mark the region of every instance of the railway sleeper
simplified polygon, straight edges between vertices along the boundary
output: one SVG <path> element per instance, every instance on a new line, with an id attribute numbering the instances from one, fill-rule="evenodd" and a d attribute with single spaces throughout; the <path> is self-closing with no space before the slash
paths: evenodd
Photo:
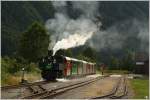
<path id="1" fill-rule="evenodd" d="M 115 94 L 117 91 L 121 83 L 121 78 L 120 78 L 117 83 L 109 93 L 101 96 L 91 97 L 91 99 L 98 99 L 107 98 L 112 96 L 115 95 Z"/>
<path id="2" fill-rule="evenodd" d="M 46 91 L 43 87 L 41 88 L 45 90 L 45 91 L 44 91 L 40 93 L 39 92 L 35 94 L 33 94 L 29 96 L 23 97 L 23 99 L 28 99 L 39 98 L 37 99 L 44 98 L 53 98 L 55 96 L 65 92 L 72 89 L 83 86 L 84 85 L 89 84 L 100 79 L 106 78 L 104 77 L 97 77 L 97 78 L 90 80 L 82 82 L 81 82 L 74 84 L 69 85 L 60 87 L 55 89 L 47 90 Z"/>
<path id="3" fill-rule="evenodd" d="M 127 86 L 126 79 L 124 78 L 123 82 L 122 85 L 123 83 L 123 87 L 121 91 L 121 92 L 118 93 L 109 97 L 109 98 L 113 99 L 117 99 L 121 98 L 126 95 L 127 95 L 128 91 L 127 90 Z"/>
<path id="4" fill-rule="evenodd" d="M 67 87 L 63 89 L 57 90 L 47 95 L 45 95 L 39 99 L 41 99 L 52 98 L 56 96 L 57 95 L 59 95 L 69 90 L 83 86 L 91 83 L 97 80 L 93 80 L 91 81 L 90 81 L 83 83 L 75 85 L 76 86 Z"/>
<path id="5" fill-rule="evenodd" d="M 55 89 L 53 89 L 48 91 L 44 91 L 40 93 L 41 92 L 36 92 L 36 90 L 34 91 L 33 87 L 30 87 L 31 90 L 33 94 L 25 97 L 22 97 L 22 99 L 29 99 L 36 98 L 40 96 L 40 98 L 45 97 L 47 97 L 47 95 L 54 94 L 56 93 L 56 91 L 64 88 L 69 87 L 67 86 L 63 87 L 62 87 Z M 81 83 L 75 83 L 77 84 L 68 85 L 71 86 L 73 86 L 79 84 Z"/>
<path id="6" fill-rule="evenodd" d="M 45 91 L 47 90 L 40 85 L 35 85 L 37 86 L 28 86 L 28 87 L 31 92 L 31 93 L 35 94 L 40 93 L 44 91 Z"/>

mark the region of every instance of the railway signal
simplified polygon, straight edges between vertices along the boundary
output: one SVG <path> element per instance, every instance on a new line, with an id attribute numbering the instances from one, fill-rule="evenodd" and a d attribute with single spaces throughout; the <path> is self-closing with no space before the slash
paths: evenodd
<path id="1" fill-rule="evenodd" d="M 21 80 L 21 84 L 27 83 L 27 80 L 24 79 L 25 69 L 26 68 L 22 68 L 22 73 Z"/>
<path id="2" fill-rule="evenodd" d="M 21 83 L 24 83 L 24 68 L 22 68 L 22 72 Z"/>

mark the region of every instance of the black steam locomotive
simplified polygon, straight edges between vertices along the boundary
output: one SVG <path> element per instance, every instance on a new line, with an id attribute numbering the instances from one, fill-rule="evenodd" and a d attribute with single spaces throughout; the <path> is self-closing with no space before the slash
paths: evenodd
<path id="1" fill-rule="evenodd" d="M 59 66 L 60 65 L 58 64 L 63 62 L 63 60 L 62 56 L 56 56 L 58 55 L 52 56 L 53 53 L 51 49 L 49 52 L 48 50 L 48 56 L 47 56 L 43 58 L 39 61 L 39 67 L 42 72 L 41 71 L 42 78 L 46 79 L 47 80 L 54 80 L 58 77 L 62 77 L 62 70 L 60 70 Z"/>
<path id="2" fill-rule="evenodd" d="M 43 58 L 39 61 L 39 67 L 41 70 L 41 74 L 44 79 L 49 81 L 50 80 L 55 80 L 56 78 L 65 77 L 84 75 L 93 74 L 95 73 L 95 63 L 85 62 L 87 61 L 80 60 L 73 58 L 68 57 L 60 55 L 55 54 L 57 55 L 52 56 L 53 52 L 51 49 L 49 52 L 48 50 L 48 56 L 47 56 Z"/>

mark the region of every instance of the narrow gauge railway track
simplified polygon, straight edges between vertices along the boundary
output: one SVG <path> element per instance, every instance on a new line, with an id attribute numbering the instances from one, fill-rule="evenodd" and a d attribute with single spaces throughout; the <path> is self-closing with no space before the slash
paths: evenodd
<path id="1" fill-rule="evenodd" d="M 124 79 L 123 77 L 122 82 L 120 85 L 120 89 L 119 87 L 117 91 L 119 91 L 119 94 L 115 93 L 115 94 L 109 97 L 109 98 L 114 99 L 118 99 L 123 97 L 127 95 L 128 92 L 127 87 L 127 82 L 125 77 Z M 122 86 L 121 87 L 121 85 L 122 85 Z M 121 91 L 121 92 L 120 93 L 120 91 Z"/>
<path id="2" fill-rule="evenodd" d="M 32 94 L 28 96 L 24 97 L 21 98 L 24 99 L 41 99 L 52 98 L 56 96 L 61 94 L 62 93 L 66 92 L 66 91 L 80 87 L 94 82 L 96 81 L 104 78 L 108 76 L 103 76 L 105 77 L 99 77 L 92 79 L 82 82 L 77 82 L 79 83 L 72 84 L 65 86 L 63 86 L 58 88 L 42 91 L 35 94 Z"/>
<path id="3" fill-rule="evenodd" d="M 126 79 L 127 78 L 123 77 L 119 79 L 117 83 L 111 91 L 112 92 L 110 92 L 107 94 L 100 96 L 95 97 L 91 97 L 91 99 L 110 99 L 108 98 L 114 99 L 118 99 L 123 97 L 128 94 L 126 93 L 128 92 L 127 89 L 127 84 Z M 118 94 L 118 92 L 119 92 L 119 93 Z"/>
<path id="4" fill-rule="evenodd" d="M 16 85 L 12 85 L 6 86 L 1 87 L 2 92 L 4 90 L 10 89 L 14 89 L 24 87 L 28 87 L 38 85 L 50 83 L 52 81 L 38 81 L 40 82 L 28 83 Z"/>

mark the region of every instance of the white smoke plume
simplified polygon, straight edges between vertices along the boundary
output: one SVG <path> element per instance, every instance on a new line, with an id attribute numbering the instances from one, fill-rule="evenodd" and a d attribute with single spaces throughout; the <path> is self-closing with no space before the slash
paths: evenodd
<path id="1" fill-rule="evenodd" d="M 123 49 L 121 48 L 127 45 L 132 48 L 136 48 L 135 44 L 139 48 L 144 51 L 148 51 L 149 39 L 148 24 L 144 24 L 147 22 L 143 22 L 133 18 L 121 21 L 112 25 L 111 27 L 107 28 L 107 30 L 102 31 L 98 28 L 103 24 L 101 22 L 97 21 L 95 16 L 101 17 L 100 16 L 98 9 L 99 9 L 99 2 L 95 2 L 85 1 L 87 2 L 80 1 L 76 2 L 72 2 L 72 8 L 77 10 L 82 13 L 76 18 L 70 18 L 67 11 L 67 2 L 63 1 L 55 1 L 54 0 L 53 5 L 56 11 L 55 16 L 53 19 L 49 19 L 46 23 L 46 29 L 48 29 L 51 37 L 50 38 L 51 41 L 49 45 L 49 49 L 53 49 L 54 53 L 54 54 L 60 49 L 66 49 L 86 44 L 91 47 L 96 49 L 98 51 L 102 49 L 103 48 L 108 47 L 112 49 Z M 137 41 L 138 43 L 134 43 Z M 139 39 L 139 40 L 138 40 L 135 39 Z M 139 41 L 140 40 L 140 44 Z"/>
<path id="2" fill-rule="evenodd" d="M 60 49 L 61 48 L 66 49 L 76 46 L 84 45 L 86 41 L 90 38 L 91 38 L 94 33 L 95 32 L 91 32 L 84 34 L 84 32 L 81 36 L 81 33 L 76 33 L 72 35 L 68 35 L 70 36 L 67 38 L 62 39 L 62 40 L 57 42 L 54 47 L 53 50 L 54 50 L 53 55 L 57 52 L 56 51 Z"/>
<path id="3" fill-rule="evenodd" d="M 73 3 L 73 7 L 82 11 L 83 13 L 80 17 L 76 19 L 72 19 L 67 16 L 66 11 L 66 9 L 60 9 L 60 7 L 66 7 L 66 3 L 65 2 L 61 2 L 59 5 L 58 2 L 53 2 L 54 7 L 57 9 L 57 13 L 55 13 L 55 18 L 53 19 L 49 19 L 46 23 L 46 27 L 50 32 L 54 32 L 54 33 L 51 37 L 51 42 L 49 46 L 49 49 L 53 49 L 54 53 L 54 54 L 60 49 L 66 49 L 78 46 L 83 45 L 87 42 L 86 41 L 92 37 L 94 33 L 98 31 L 98 26 L 92 20 L 92 16 L 96 13 L 97 7 L 98 7 L 96 2 L 95 2 L 92 4 L 91 4 L 87 2 L 82 2 L 81 4 L 77 4 L 80 2 L 75 2 Z M 86 11 L 88 10 L 84 8 L 86 7 L 90 7 L 91 8 L 90 11 Z M 99 25 L 101 25 L 100 22 Z"/>

